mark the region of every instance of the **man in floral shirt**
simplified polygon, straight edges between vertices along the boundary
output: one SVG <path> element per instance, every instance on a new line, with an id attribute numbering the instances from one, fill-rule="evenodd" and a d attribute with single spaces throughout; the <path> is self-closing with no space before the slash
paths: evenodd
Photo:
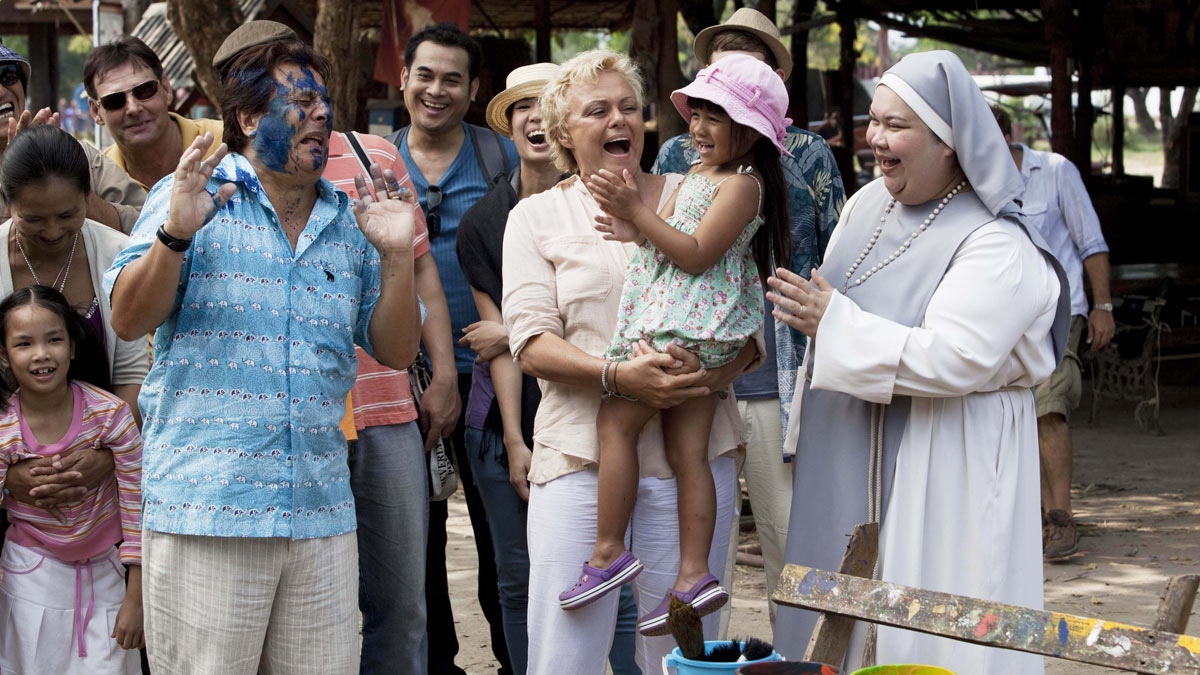
<path id="1" fill-rule="evenodd" d="M 792 489 L 791 452 L 781 458 L 782 438 L 796 385 L 796 374 L 805 344 L 805 337 L 771 316 L 772 305 L 767 302 L 766 325 L 775 329 L 765 331 L 768 355 L 763 367 L 735 381 L 734 387 L 745 428 L 747 452 L 744 473 L 765 562 L 769 593 L 773 593 L 783 562 Z M 845 199 L 842 180 L 829 146 L 819 135 L 789 125 L 783 144 L 794 156 L 782 156 L 791 219 L 792 251 L 791 261 L 778 261 L 807 278 L 813 268 L 819 265 Z M 748 7 L 736 11 L 726 22 L 700 31 L 694 42 L 695 57 L 706 66 L 730 54 L 745 54 L 767 62 L 785 81 L 793 68 L 789 51 L 780 40 L 778 29 L 766 16 Z M 659 151 L 653 169 L 653 173 L 685 173 L 700 158 L 687 133 L 668 140 Z M 775 617 L 775 603 L 770 603 L 771 619 Z"/>

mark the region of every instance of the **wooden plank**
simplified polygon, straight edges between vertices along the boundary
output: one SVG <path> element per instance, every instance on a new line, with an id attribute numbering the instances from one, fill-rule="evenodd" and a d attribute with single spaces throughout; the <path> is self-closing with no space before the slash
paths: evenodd
<path id="1" fill-rule="evenodd" d="M 1170 673 L 1200 675 L 1200 638 L 1146 629 L 1101 620 L 1032 609 L 839 574 L 795 565 L 786 565 L 772 598 L 779 604 L 811 610 L 833 612 L 882 625 L 893 626 L 982 645 L 1017 650 L 1139 673 Z"/>
<path id="2" fill-rule="evenodd" d="M 803 661 L 838 665 L 842 664 L 848 648 L 855 621 L 852 617 L 830 613 L 822 613 L 818 618 L 804 656 Z M 851 536 L 839 569 L 841 574 L 866 578 L 872 578 L 878 554 L 879 523 L 869 523 L 856 526 Z"/>
<path id="3" fill-rule="evenodd" d="M 1182 575 L 1171 578 L 1161 597 L 1154 627 L 1156 630 L 1182 634 L 1186 629 L 1200 583 L 1200 575 Z"/>

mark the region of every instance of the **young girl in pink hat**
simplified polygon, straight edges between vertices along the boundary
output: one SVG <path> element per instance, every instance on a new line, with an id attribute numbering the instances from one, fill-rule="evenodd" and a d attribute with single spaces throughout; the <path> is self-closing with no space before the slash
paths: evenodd
<path id="1" fill-rule="evenodd" d="M 694 82 L 672 94 L 672 102 L 686 120 L 700 159 L 659 214 L 643 204 L 632 176 L 618 176 L 606 170 L 586 177 L 589 190 L 605 213 L 596 219 L 606 239 L 640 243 L 626 273 L 617 328 L 608 351 L 602 379 L 607 393 L 596 420 L 600 447 L 597 542 L 578 582 L 559 596 L 564 610 L 585 606 L 639 574 L 643 565 L 625 547 L 625 537 L 636 496 L 639 472 L 636 445 L 641 430 L 659 410 L 622 395 L 616 383 L 621 362 L 648 350 L 664 352 L 673 344 L 695 354 L 705 370 L 729 363 L 752 335 L 761 329 L 764 313 L 762 283 L 775 261 L 788 261 L 790 248 L 785 186 L 780 160 L 788 100 L 783 82 L 769 66 L 747 55 L 730 55 L 701 71 Z M 703 616 L 726 604 L 729 593 L 709 571 L 707 562 L 716 513 L 714 484 L 706 453 L 716 399 L 728 392 L 714 392 L 661 411 L 667 458 L 677 482 L 681 562 L 674 586 L 656 609 L 639 620 L 638 631 L 647 636 L 667 635 L 666 614 L 672 594 L 691 605 Z"/>

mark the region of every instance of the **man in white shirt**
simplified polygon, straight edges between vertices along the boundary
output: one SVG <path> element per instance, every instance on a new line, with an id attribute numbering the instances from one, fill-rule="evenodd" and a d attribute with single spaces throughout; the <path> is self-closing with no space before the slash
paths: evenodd
<path id="1" fill-rule="evenodd" d="M 1069 160 L 1058 154 L 1036 151 L 1022 144 L 1012 142 L 1012 122 L 1000 107 L 993 107 L 995 114 L 1026 187 L 1021 202 L 1029 223 L 1039 231 L 1064 269 L 1071 287 L 1072 320 L 1067 354 L 1051 377 L 1036 388 L 1044 518 L 1043 540 L 1044 558 L 1052 561 L 1065 559 L 1077 551 L 1079 536 L 1070 506 L 1070 491 L 1072 475 L 1072 442 L 1067 421 L 1070 413 L 1078 404 L 1081 393 L 1081 371 L 1076 349 L 1085 324 L 1087 328 L 1087 343 L 1093 351 L 1101 349 L 1111 340 L 1115 330 L 1109 286 L 1110 274 L 1108 251 L 1097 216 L 1078 170 Z M 1091 285 L 1093 305 L 1090 314 L 1083 284 L 1083 273 L 1085 269 Z"/>

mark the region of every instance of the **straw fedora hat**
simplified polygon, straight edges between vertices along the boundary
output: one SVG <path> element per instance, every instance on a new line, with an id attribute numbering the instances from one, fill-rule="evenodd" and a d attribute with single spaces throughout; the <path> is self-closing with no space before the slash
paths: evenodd
<path id="1" fill-rule="evenodd" d="M 547 83 L 556 78 L 561 67 L 552 63 L 536 63 L 517 68 L 510 72 L 506 80 L 506 89 L 495 96 L 489 103 L 486 109 L 486 119 L 488 126 L 503 136 L 511 137 L 510 121 L 507 114 L 508 108 L 518 101 L 528 98 L 537 98 Z"/>
<path id="2" fill-rule="evenodd" d="M 737 30 L 749 33 L 762 40 L 772 53 L 779 67 L 783 72 L 784 81 L 790 76 L 793 65 L 791 54 L 782 42 L 780 33 L 777 27 L 767 16 L 752 8 L 744 7 L 734 12 L 726 22 L 705 28 L 696 35 L 694 41 L 694 55 L 704 65 L 710 65 L 711 43 L 716 34 L 728 30 Z"/>

